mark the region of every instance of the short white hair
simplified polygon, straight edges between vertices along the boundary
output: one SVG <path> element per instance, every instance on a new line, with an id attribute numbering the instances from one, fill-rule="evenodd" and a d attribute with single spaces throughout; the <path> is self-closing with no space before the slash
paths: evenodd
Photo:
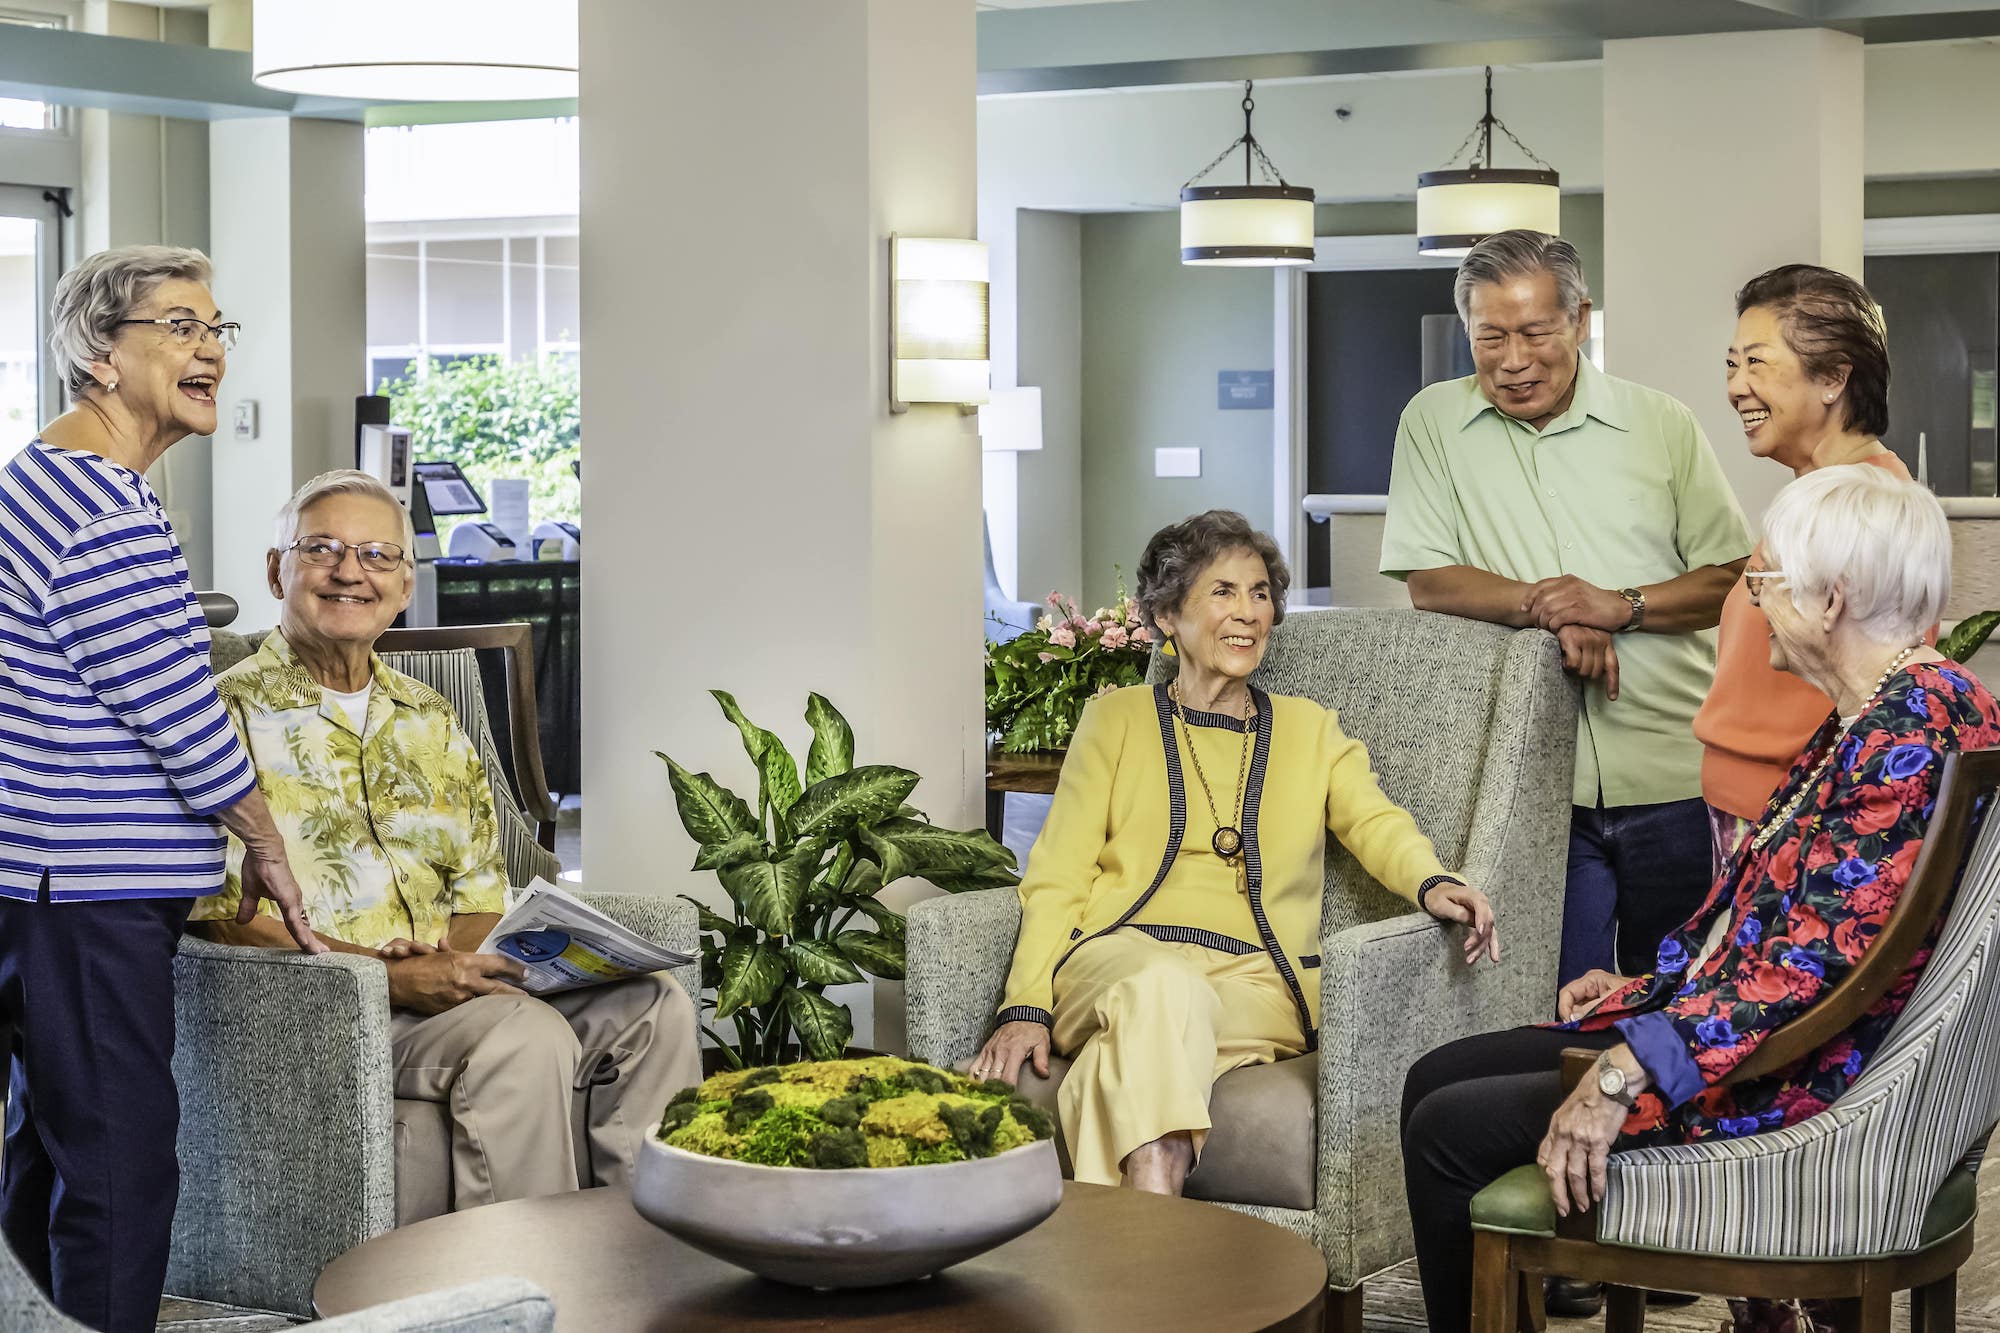
<path id="1" fill-rule="evenodd" d="M 152 245 L 135 245 L 101 251 L 87 257 L 61 276 L 53 296 L 49 342 L 72 399 L 100 387 L 90 369 L 92 363 L 108 358 L 120 325 L 165 282 L 179 278 L 210 286 L 213 268 L 208 257 L 198 249 Z"/>
<path id="2" fill-rule="evenodd" d="M 1823 600 L 1838 584 L 1844 591 L 1848 613 L 1862 632 L 1883 644 L 1915 642 L 1938 622 L 1951 590 L 1951 539 L 1947 519 L 1936 497 L 1924 486 L 1869 464 L 1821 468 L 1788 484 L 1773 502 L 1765 517 L 1764 551 L 1767 565 L 1786 576 L 1777 589 L 1794 599 Z"/>
<path id="3" fill-rule="evenodd" d="M 376 499 L 397 510 L 401 517 L 404 552 L 410 568 L 414 569 L 416 543 L 413 522 L 408 509 L 384 483 L 371 474 L 353 469 L 339 469 L 324 473 L 305 483 L 278 513 L 275 530 L 275 548 L 281 551 L 289 548 L 297 538 L 303 512 L 320 500 L 334 495 L 358 495 Z"/>

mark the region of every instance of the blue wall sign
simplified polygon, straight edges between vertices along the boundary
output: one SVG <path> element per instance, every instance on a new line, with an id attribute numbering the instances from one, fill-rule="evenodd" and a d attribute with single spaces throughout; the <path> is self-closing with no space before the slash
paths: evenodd
<path id="1" fill-rule="evenodd" d="M 1274 405 L 1274 372 L 1270 370 L 1218 371 L 1218 409 L 1223 410 L 1271 410 Z"/>

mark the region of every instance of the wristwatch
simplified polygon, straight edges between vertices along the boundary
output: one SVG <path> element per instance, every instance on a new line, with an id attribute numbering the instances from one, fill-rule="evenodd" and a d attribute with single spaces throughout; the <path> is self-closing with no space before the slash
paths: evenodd
<path id="1" fill-rule="evenodd" d="M 1597 1086 L 1601 1094 L 1629 1110 L 1636 1108 L 1636 1098 L 1626 1092 L 1626 1076 L 1622 1070 L 1610 1062 L 1608 1051 L 1601 1053 L 1596 1065 Z"/>
<path id="2" fill-rule="evenodd" d="M 1627 601 L 1631 609 L 1631 617 L 1628 623 L 1615 632 L 1621 633 L 1637 631 L 1642 623 L 1647 609 L 1643 591 L 1635 587 L 1618 589 L 1618 594 Z"/>

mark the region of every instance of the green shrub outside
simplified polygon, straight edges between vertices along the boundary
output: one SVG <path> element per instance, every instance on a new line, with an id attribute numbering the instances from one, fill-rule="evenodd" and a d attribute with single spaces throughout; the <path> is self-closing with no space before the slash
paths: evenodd
<path id="1" fill-rule="evenodd" d="M 391 420 L 411 430 L 414 459 L 456 462 L 490 505 L 493 478 L 526 477 L 531 483 L 531 517 L 535 523 L 550 520 L 580 521 L 580 486 L 570 464 L 579 457 L 580 427 L 578 372 L 574 362 L 564 357 L 509 362 L 496 354 L 431 364 L 427 375 L 419 375 L 415 361 L 402 377 L 383 380 L 376 391 L 391 398 Z M 441 519 L 441 536 L 455 520 Z"/>

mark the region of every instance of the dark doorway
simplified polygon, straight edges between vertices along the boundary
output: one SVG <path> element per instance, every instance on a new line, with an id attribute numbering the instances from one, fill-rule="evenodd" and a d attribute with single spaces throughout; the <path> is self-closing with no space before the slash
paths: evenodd
<path id="1" fill-rule="evenodd" d="M 1422 320 L 1427 316 L 1453 314 L 1453 269 L 1425 269 L 1317 272 L 1307 275 L 1308 361 L 1306 491 L 1317 494 L 1386 494 L 1396 427 L 1405 404 L 1424 385 Z M 1305 585 L 1322 588 L 1330 581 L 1329 556 L 1324 540 L 1309 539 Z"/>
<path id="2" fill-rule="evenodd" d="M 1947 496 L 1994 496 L 2000 479 L 1996 461 L 1996 376 L 2000 361 L 2000 255 L 1985 253 L 1869 257 L 1865 262 L 1864 281 L 1884 311 L 1891 360 L 1890 429 L 1885 439 L 1915 475 L 1918 470 L 1918 445 L 1922 437 L 1929 481 L 1936 494 Z"/>

